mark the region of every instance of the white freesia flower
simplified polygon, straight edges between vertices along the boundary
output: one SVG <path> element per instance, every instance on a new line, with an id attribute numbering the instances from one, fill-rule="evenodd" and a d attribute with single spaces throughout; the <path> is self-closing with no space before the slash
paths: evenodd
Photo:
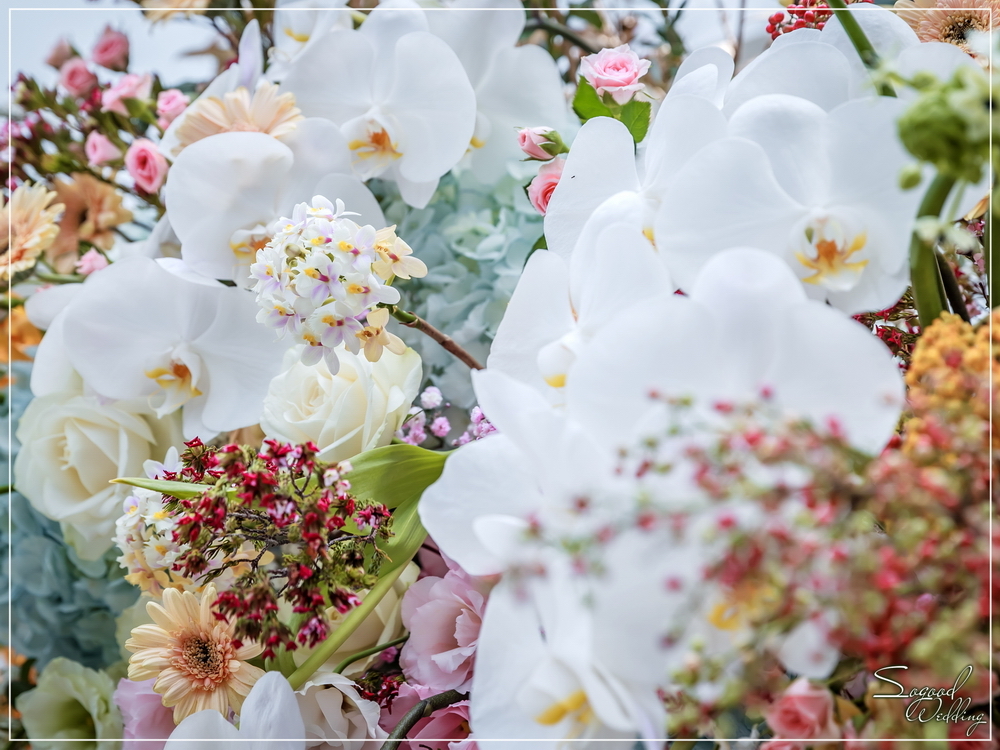
<path id="1" fill-rule="evenodd" d="M 518 45 L 525 23 L 524 7 L 516 0 L 458 0 L 446 6 L 446 11 L 427 13 L 429 30 L 449 44 L 461 62 L 475 92 L 478 113 L 470 152 L 472 170 L 478 179 L 490 185 L 504 175 L 508 163 L 523 158 L 516 136 L 516 129 L 528 126 L 545 125 L 566 134 L 570 124 L 561 78 L 554 60 L 542 47 L 534 44 Z"/>
<path id="2" fill-rule="evenodd" d="M 170 446 L 181 441 L 179 414 L 156 419 L 140 400 L 111 403 L 92 395 L 86 395 L 79 388 L 38 397 L 29 404 L 20 421 L 16 436 L 21 443 L 14 467 L 16 486 L 40 513 L 61 523 L 66 539 L 84 559 L 97 559 L 112 546 L 116 520 L 121 512 L 122 501 L 129 493 L 128 487 L 109 483 L 119 476 L 142 476 L 144 462 L 151 459 L 162 459 Z"/>
<path id="3" fill-rule="evenodd" d="M 367 750 L 378 750 L 388 733 L 379 726 L 380 708 L 377 703 L 362 698 L 356 685 L 346 676 L 330 671 L 320 671 L 312 676 L 295 694 L 305 726 L 306 747 L 322 750 L 334 750 L 340 748 Z"/>
<path id="4" fill-rule="evenodd" d="M 336 375 L 332 374 L 323 359 L 312 365 L 302 364 L 299 350 L 293 349 L 286 354 L 284 371 L 273 379 L 265 399 L 261 425 L 267 436 L 291 443 L 314 442 L 320 449 L 324 461 L 343 461 L 367 450 L 388 444 L 406 416 L 422 382 L 421 358 L 410 348 L 401 355 L 385 353 L 378 362 L 369 362 L 363 355 L 340 349 L 336 353 L 341 365 Z"/>
<path id="5" fill-rule="evenodd" d="M 58 391 L 75 369 L 88 387 L 106 399 L 146 398 L 161 418 L 183 407 L 184 436 L 208 436 L 257 423 L 269 381 L 279 372 L 284 346 L 253 319 L 257 309 L 251 293 L 212 282 L 196 283 L 169 272 L 158 262 L 142 257 L 126 258 L 89 277 L 70 303 L 58 314 L 39 348 L 39 357 L 32 374 L 32 389 L 38 397 Z"/>
<path id="6" fill-rule="evenodd" d="M 238 729 L 215 710 L 200 711 L 184 719 L 169 737 L 164 750 L 190 750 L 203 740 L 204 747 L 214 750 L 305 750 L 306 744 L 303 739 L 305 731 L 304 723 L 295 695 L 286 679 L 278 672 L 267 672 L 254 684 L 242 706 Z"/>
<path id="7" fill-rule="evenodd" d="M 891 307 L 909 284 L 908 247 L 921 190 L 903 191 L 899 186 L 899 172 L 912 161 L 895 134 L 895 122 L 905 105 L 888 98 L 849 101 L 828 113 L 814 103 L 781 94 L 757 97 L 732 114 L 728 137 L 709 145 L 686 163 L 665 195 L 656 226 L 657 244 L 675 281 L 682 289 L 690 290 L 702 265 L 716 253 L 737 245 L 760 247 L 783 259 L 804 282 L 812 297 L 827 301 L 850 314 Z"/>
<path id="8" fill-rule="evenodd" d="M 396 181 L 403 197 L 411 206 L 424 207 L 430 199 L 440 178 L 459 162 L 471 144 L 476 124 L 476 96 L 458 58 L 445 42 L 429 33 L 423 11 L 414 2 L 385 3 L 371 12 L 359 30 L 335 30 L 324 35 L 321 41 L 304 50 L 283 78 L 282 88 L 295 94 L 297 104 L 307 117 L 323 117 L 338 125 L 351 150 L 355 175 L 364 180 L 377 176 Z M 341 72 L 331 77 L 332 70 Z"/>

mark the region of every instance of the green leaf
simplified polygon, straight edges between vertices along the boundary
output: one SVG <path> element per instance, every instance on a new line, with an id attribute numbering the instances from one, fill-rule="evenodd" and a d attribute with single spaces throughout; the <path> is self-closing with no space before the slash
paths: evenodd
<path id="1" fill-rule="evenodd" d="M 388 559 L 382 566 L 379 572 L 381 578 L 401 565 L 407 564 L 417 553 L 427 536 L 427 532 L 421 524 L 418 513 L 418 506 L 419 498 L 415 498 L 398 507 L 394 512 L 392 527 L 393 536 L 384 543 L 380 545 L 380 549 L 387 555 Z"/>
<path id="2" fill-rule="evenodd" d="M 634 99 L 623 105 L 620 117 L 621 121 L 628 129 L 636 144 L 640 143 L 646 136 L 649 128 L 651 113 L 651 103 Z"/>
<path id="3" fill-rule="evenodd" d="M 350 459 L 352 470 L 345 476 L 351 483 L 351 493 L 359 500 L 369 500 L 383 504 L 391 509 L 419 499 L 425 489 L 439 478 L 448 454 L 429 450 L 406 444 L 396 444 L 373 449 Z"/>
<path id="4" fill-rule="evenodd" d="M 581 78 L 578 83 L 578 87 L 573 100 L 573 109 L 583 122 L 598 116 L 613 116 L 610 108 L 601 100 L 593 86 L 586 79 Z"/>
<path id="5" fill-rule="evenodd" d="M 174 481 L 158 480 L 134 477 L 111 479 L 112 483 L 129 485 L 158 492 L 181 499 L 187 499 L 195 497 L 210 489 L 211 485 L 196 484 Z"/>

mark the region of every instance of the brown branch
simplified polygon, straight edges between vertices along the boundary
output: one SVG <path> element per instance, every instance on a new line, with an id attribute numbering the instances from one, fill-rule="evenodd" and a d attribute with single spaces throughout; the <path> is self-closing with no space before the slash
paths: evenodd
<path id="1" fill-rule="evenodd" d="M 473 356 L 450 337 L 430 324 L 425 320 L 410 312 L 404 311 L 396 307 L 389 308 L 394 318 L 406 326 L 420 331 L 428 336 L 469 367 L 475 370 L 486 369 Z"/>

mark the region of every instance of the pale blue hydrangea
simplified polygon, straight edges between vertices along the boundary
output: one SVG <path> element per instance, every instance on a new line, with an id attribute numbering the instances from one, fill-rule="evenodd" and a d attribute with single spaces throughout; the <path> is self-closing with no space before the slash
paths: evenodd
<path id="1" fill-rule="evenodd" d="M 40 668 L 56 657 L 66 657 L 92 668 L 104 667 L 121 659 L 115 635 L 115 617 L 138 598 L 138 591 L 123 579 L 124 572 L 115 560 L 118 550 L 109 551 L 101 560 L 83 561 L 63 540 L 59 524 L 38 514 L 23 496 L 14 493 L 3 495 L 0 516 L 0 574 L 6 579 L 10 574 L 11 588 L 0 596 L 0 632 L 7 632 L 7 598 L 10 602 L 12 646 L 19 653 L 37 660 Z M 14 363 L 15 381 L 0 411 L 0 457 L 6 467 L 16 454 L 17 445 L 8 443 L 8 423 L 17 420 L 30 399 L 28 363 Z M 12 550 L 8 569 L 8 546 Z"/>
<path id="2" fill-rule="evenodd" d="M 407 242 L 430 271 L 425 278 L 396 282 L 403 295 L 402 304 L 445 332 L 484 364 L 492 341 L 531 249 L 542 234 L 542 217 L 532 208 L 522 189 L 528 178 L 505 177 L 493 186 L 480 185 L 470 173 L 444 177 L 434 199 L 425 209 L 417 210 L 405 206 L 391 185 L 380 184 L 376 188 L 389 224 L 397 224 L 396 234 Z M 466 408 L 475 403 L 468 369 L 426 336 L 399 326 L 397 333 L 422 355 L 426 378 L 439 387 L 451 403 Z"/>

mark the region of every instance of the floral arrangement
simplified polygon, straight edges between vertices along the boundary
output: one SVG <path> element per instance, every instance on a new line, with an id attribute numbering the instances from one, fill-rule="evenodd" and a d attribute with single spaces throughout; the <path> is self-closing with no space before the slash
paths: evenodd
<path id="1" fill-rule="evenodd" d="M 514 0 L 415 2 L 136 0 L 149 23 L 207 24 L 217 31 L 218 76 L 169 88 L 131 62 L 129 37 L 111 23 L 85 54 L 64 38 L 46 59 L 53 71 L 18 74 L 1 140 L 10 175 L 4 190 L 5 412 L 13 439 L 4 438 L 9 637 L 2 654 L 9 745 L 168 748 L 257 741 L 284 748 L 467 750 L 509 740 L 521 747 L 758 747 L 781 750 L 902 742 L 993 747 L 994 667 L 994 404 L 1000 349 L 990 252 L 995 164 L 993 0 L 777 1 L 765 16 L 735 12 L 740 31 L 705 48 L 688 46 L 686 19 L 716 10 L 697 3 L 624 10 L 591 2 L 553 9 Z M 744 25 L 756 24 L 762 48 L 746 43 Z"/>

